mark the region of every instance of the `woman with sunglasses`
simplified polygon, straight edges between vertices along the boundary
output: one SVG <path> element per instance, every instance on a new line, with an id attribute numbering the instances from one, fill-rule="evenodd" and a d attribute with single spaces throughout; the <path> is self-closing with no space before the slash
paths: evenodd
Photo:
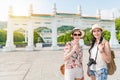
<path id="1" fill-rule="evenodd" d="M 66 43 L 64 50 L 64 54 L 65 68 L 65 79 L 63 80 L 84 80 L 83 72 L 82 61 L 83 51 L 82 53 L 82 48 L 79 43 L 79 40 L 84 37 L 84 32 L 81 30 L 77 28 L 74 28 L 71 34 L 72 40 L 72 41 Z"/>
<path id="2" fill-rule="evenodd" d="M 92 80 L 107 80 L 107 74 L 108 76 L 107 71 L 107 63 L 109 63 L 111 59 L 111 52 L 109 44 L 109 42 L 104 39 L 103 38 L 102 36 L 103 28 L 98 25 L 99 24 L 95 24 L 91 27 L 93 28 L 89 31 L 91 32 L 93 37 L 92 44 L 89 50 L 89 54 L 90 54 L 89 58 L 88 67 L 88 73 L 90 76 Z"/>

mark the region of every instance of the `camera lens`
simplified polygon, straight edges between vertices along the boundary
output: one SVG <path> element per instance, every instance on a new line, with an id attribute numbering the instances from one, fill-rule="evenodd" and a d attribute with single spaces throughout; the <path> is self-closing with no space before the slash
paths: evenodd
<path id="1" fill-rule="evenodd" d="M 91 66 L 92 64 L 96 64 L 96 61 L 94 59 L 90 59 L 88 64 L 86 65 Z"/>

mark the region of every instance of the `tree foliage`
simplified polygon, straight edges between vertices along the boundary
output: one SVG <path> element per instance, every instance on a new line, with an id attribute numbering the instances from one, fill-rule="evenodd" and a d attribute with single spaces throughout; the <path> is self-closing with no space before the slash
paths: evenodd
<path id="1" fill-rule="evenodd" d="M 0 42 L 5 42 L 6 40 L 7 31 L 5 30 L 0 30 Z"/>
<path id="2" fill-rule="evenodd" d="M 44 42 L 41 36 L 35 31 L 34 32 L 34 44 L 39 43 L 37 42 L 43 43 Z"/>
<path id="3" fill-rule="evenodd" d="M 120 40 L 120 17 L 116 19 L 115 21 L 116 31 L 117 29 L 116 34 L 118 41 L 120 41 Z"/>
<path id="4" fill-rule="evenodd" d="M 110 40 L 110 36 L 111 36 L 109 31 L 108 30 L 104 30 L 106 31 L 103 31 L 102 35 L 104 38 L 105 39 L 109 41 Z"/>
<path id="5" fill-rule="evenodd" d="M 72 37 L 71 39 L 71 33 L 69 33 L 71 32 L 67 33 L 58 37 L 57 40 L 57 41 L 65 44 L 66 42 L 71 41 Z"/>
<path id="6" fill-rule="evenodd" d="M 21 42 L 25 41 L 25 39 L 23 33 L 21 33 L 17 31 L 15 31 L 14 34 L 14 42 Z"/>
<path id="7" fill-rule="evenodd" d="M 116 30 L 120 30 L 120 18 L 117 18 L 115 21 Z"/>
<path id="8" fill-rule="evenodd" d="M 18 42 L 16 43 L 20 42 L 24 42 L 25 41 L 25 37 L 24 34 L 18 31 L 14 31 L 13 35 L 14 37 L 14 41 L 15 43 Z M 5 44 L 7 36 L 7 31 L 5 30 L 0 30 L 0 42 L 4 42 Z M 38 33 L 34 31 L 34 43 L 37 43 L 38 41 L 38 37 L 40 41 L 40 42 L 44 42 L 42 38 L 43 37 L 40 37 Z"/>
<path id="9" fill-rule="evenodd" d="M 72 26 L 64 25 L 62 26 L 57 29 L 58 33 L 64 33 L 64 35 L 62 35 L 57 38 L 58 43 L 61 43 L 65 44 L 66 42 L 71 41 L 72 37 L 71 39 L 71 31 L 72 31 L 74 27 Z"/>
<path id="10" fill-rule="evenodd" d="M 59 33 L 64 33 L 70 31 L 75 27 L 71 26 L 66 25 L 68 26 L 64 25 L 62 26 L 57 29 Z"/>
<path id="11" fill-rule="evenodd" d="M 46 27 L 39 27 L 34 30 L 35 32 L 38 32 L 38 33 L 41 32 L 42 30 L 44 30 L 44 29 L 49 29 L 49 28 Z M 51 29 L 50 29 L 51 30 Z M 51 31 L 52 32 L 52 31 Z"/>
<path id="12" fill-rule="evenodd" d="M 92 40 L 92 35 L 90 31 L 90 28 L 87 28 L 83 31 L 85 31 L 85 35 L 84 40 L 85 45 L 90 45 Z"/>
<path id="13" fill-rule="evenodd" d="M 117 30 L 116 35 L 117 33 L 116 37 L 117 36 L 118 41 L 120 41 L 120 30 Z"/>

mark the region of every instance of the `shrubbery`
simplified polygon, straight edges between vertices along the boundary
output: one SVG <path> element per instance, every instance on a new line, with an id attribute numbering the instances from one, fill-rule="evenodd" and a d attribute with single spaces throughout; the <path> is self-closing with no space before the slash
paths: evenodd
<path id="1" fill-rule="evenodd" d="M 18 31 L 14 31 L 14 35 L 13 33 L 14 37 L 14 44 L 18 47 L 22 46 L 20 47 L 22 47 L 28 44 L 27 43 L 26 41 L 25 43 L 25 38 L 24 34 Z M 0 45 L 5 46 L 6 42 L 7 35 L 7 31 L 5 30 L 0 30 Z M 38 33 L 34 31 L 34 43 L 35 45 L 38 41 L 38 38 L 41 40 L 39 41 L 43 43 L 44 42 L 42 38 L 40 37 Z"/>
<path id="2" fill-rule="evenodd" d="M 92 39 L 92 35 L 90 31 L 90 28 L 88 28 L 84 30 L 85 34 L 85 37 L 83 38 L 84 42 L 85 45 L 89 46 L 91 43 Z M 70 32 L 68 33 L 67 33 L 58 37 L 58 42 L 64 44 L 69 41 L 71 41 L 71 39 L 70 34 L 71 36 Z M 106 30 L 105 30 L 102 35 L 105 39 L 109 41 L 110 39 L 110 32 Z"/>

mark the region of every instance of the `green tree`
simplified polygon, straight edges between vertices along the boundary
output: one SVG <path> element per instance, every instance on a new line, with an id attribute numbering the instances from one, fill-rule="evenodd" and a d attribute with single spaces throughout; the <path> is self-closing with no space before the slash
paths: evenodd
<path id="1" fill-rule="evenodd" d="M 49 28 L 46 27 L 39 27 L 35 29 L 35 31 L 40 33 L 41 31 L 45 29 L 49 29 Z M 53 32 L 51 31 L 51 32 Z M 51 29 L 50 29 L 51 30 Z"/>
<path id="2" fill-rule="evenodd" d="M 6 41 L 7 31 L 5 30 L 0 30 L 0 42 L 5 42 Z"/>
<path id="3" fill-rule="evenodd" d="M 103 31 L 102 35 L 105 39 L 109 41 L 110 39 L 110 32 L 108 30 L 104 30 L 106 31 Z"/>
<path id="4" fill-rule="evenodd" d="M 85 45 L 90 45 L 92 40 L 92 35 L 90 31 L 91 28 L 87 28 L 84 30 L 85 34 L 84 41 Z"/>
<path id="5" fill-rule="evenodd" d="M 66 34 L 66 39 L 67 43 L 69 41 L 71 41 L 71 33 L 70 32 Z"/>
<path id="6" fill-rule="evenodd" d="M 14 42 L 21 42 L 25 41 L 24 35 L 21 33 L 17 31 L 14 31 Z"/>
<path id="7" fill-rule="evenodd" d="M 117 38 L 119 41 L 120 43 L 120 17 L 116 19 L 115 22 L 116 30 L 117 30 L 116 34 Z"/>
<path id="8" fill-rule="evenodd" d="M 64 44 L 69 41 L 71 41 L 71 36 L 69 35 L 71 35 L 70 31 L 69 33 L 65 33 L 65 34 L 60 36 L 57 38 L 58 42 L 64 43 Z"/>
<path id="9" fill-rule="evenodd" d="M 35 45 L 38 41 L 38 38 L 41 43 L 43 43 L 44 42 L 41 36 L 35 31 L 34 32 L 34 43 Z"/>
<path id="10" fill-rule="evenodd" d="M 116 30 L 120 30 L 120 18 L 117 18 L 115 21 Z"/>
<path id="11" fill-rule="evenodd" d="M 119 42 L 120 40 L 120 30 L 117 30 L 117 33 L 116 31 L 117 35 L 116 35 L 118 40 Z"/>
<path id="12" fill-rule="evenodd" d="M 62 35 L 57 38 L 57 42 L 63 42 L 63 39 L 64 35 Z"/>
<path id="13" fill-rule="evenodd" d="M 60 33 L 64 33 L 70 31 L 75 27 L 72 26 L 64 25 L 60 27 L 56 30 Z"/>

